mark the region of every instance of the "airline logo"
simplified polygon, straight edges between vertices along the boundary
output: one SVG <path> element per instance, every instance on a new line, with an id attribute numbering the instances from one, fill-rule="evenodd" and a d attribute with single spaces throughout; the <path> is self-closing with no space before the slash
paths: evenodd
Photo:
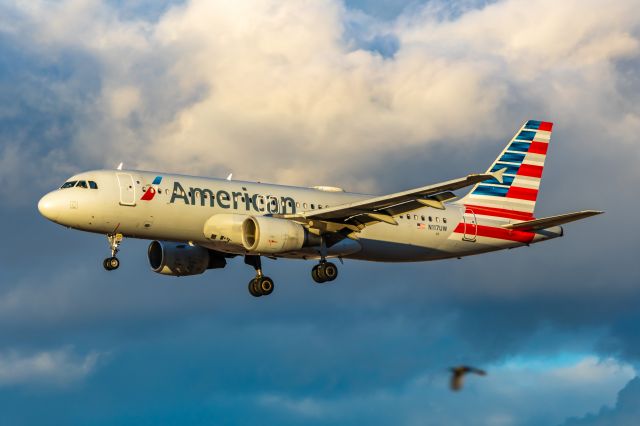
<path id="1" fill-rule="evenodd" d="M 151 201 L 154 197 L 157 192 L 157 189 L 160 184 L 162 180 L 162 176 L 156 176 L 152 183 L 152 185 L 148 187 L 141 198 L 141 200 L 147 201 Z"/>

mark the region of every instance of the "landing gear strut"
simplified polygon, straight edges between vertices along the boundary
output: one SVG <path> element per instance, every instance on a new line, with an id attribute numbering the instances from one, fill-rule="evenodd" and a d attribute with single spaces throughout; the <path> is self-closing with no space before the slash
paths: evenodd
<path id="1" fill-rule="evenodd" d="M 260 256 L 254 255 L 246 255 L 244 260 L 246 264 L 253 266 L 256 272 L 256 276 L 248 283 L 248 289 L 251 295 L 255 297 L 266 296 L 272 293 L 274 289 L 274 283 L 272 279 L 263 275 Z"/>
<path id="2" fill-rule="evenodd" d="M 108 271 L 114 270 L 118 268 L 120 264 L 119 260 L 116 256 L 119 250 L 119 246 L 123 238 L 123 235 L 119 233 L 115 234 L 108 234 L 107 237 L 110 247 L 111 253 L 111 257 L 104 259 L 103 263 L 103 267 Z"/>
<path id="3" fill-rule="evenodd" d="M 311 273 L 313 280 L 317 283 L 321 283 L 328 282 L 332 281 L 336 279 L 338 275 L 338 269 L 336 265 L 330 262 L 327 262 L 326 259 L 327 252 L 326 243 L 324 237 L 321 237 L 321 242 L 320 253 L 321 259 L 318 265 L 315 265 L 312 269 Z"/>

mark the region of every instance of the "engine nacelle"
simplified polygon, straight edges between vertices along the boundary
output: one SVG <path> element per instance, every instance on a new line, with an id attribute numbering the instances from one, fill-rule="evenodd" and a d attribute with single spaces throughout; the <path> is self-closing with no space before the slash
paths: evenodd
<path id="1" fill-rule="evenodd" d="M 226 265 L 226 260 L 223 255 L 201 247 L 180 243 L 154 241 L 149 245 L 148 252 L 148 257 L 151 268 L 154 272 L 166 275 L 181 276 L 196 275 L 204 273 L 207 269 L 224 268 Z"/>
<path id="2" fill-rule="evenodd" d="M 250 252 L 275 254 L 299 250 L 305 246 L 319 244 L 319 239 L 313 235 L 309 234 L 307 230 L 301 225 L 291 220 L 275 218 L 263 216 L 250 216 L 243 221 L 242 228 L 242 243 L 245 249 Z"/>

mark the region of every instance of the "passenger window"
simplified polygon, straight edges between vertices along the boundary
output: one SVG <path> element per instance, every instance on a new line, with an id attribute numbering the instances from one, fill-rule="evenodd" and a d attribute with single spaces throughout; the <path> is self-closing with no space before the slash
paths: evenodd
<path id="1" fill-rule="evenodd" d="M 407 219 L 409 219 L 410 221 L 411 217 L 410 214 L 408 214 L 406 215 Z"/>
<path id="2" fill-rule="evenodd" d="M 322 209 L 322 207 L 319 203 L 318 205 L 318 209 Z"/>
<path id="3" fill-rule="evenodd" d="M 418 216 L 416 215 L 414 215 L 414 220 L 418 220 Z"/>
<path id="4" fill-rule="evenodd" d="M 436 218 L 436 222 L 439 223 L 439 219 L 441 218 L 437 217 Z"/>
<path id="5" fill-rule="evenodd" d="M 64 189 L 74 187 L 76 185 L 77 181 L 70 181 L 63 184 L 60 189 Z"/>
<path id="6" fill-rule="evenodd" d="M 82 180 L 83 181 L 78 181 L 77 185 L 75 186 L 82 188 L 87 188 L 87 184 L 86 181 Z"/>
<path id="7" fill-rule="evenodd" d="M 445 218 L 442 219 L 443 223 L 447 223 L 447 219 Z"/>
<path id="8" fill-rule="evenodd" d="M 432 222 L 432 218 L 430 215 L 428 218 L 429 222 Z"/>
<path id="9" fill-rule="evenodd" d="M 98 189 L 97 183 L 93 181 L 89 181 L 89 187 L 92 189 Z"/>
<path id="10" fill-rule="evenodd" d="M 425 217 L 423 214 L 421 217 L 422 222 L 423 221 L 425 221 Z"/>
<path id="11" fill-rule="evenodd" d="M 303 203 L 303 208 L 307 209 L 305 208 L 307 208 L 307 203 Z"/>
<path id="12" fill-rule="evenodd" d="M 315 205 L 313 204 L 309 205 L 311 206 L 311 209 L 315 209 Z"/>
<path id="13" fill-rule="evenodd" d="M 300 203 L 298 202 L 296 202 L 296 207 L 299 208 L 300 207 Z"/>

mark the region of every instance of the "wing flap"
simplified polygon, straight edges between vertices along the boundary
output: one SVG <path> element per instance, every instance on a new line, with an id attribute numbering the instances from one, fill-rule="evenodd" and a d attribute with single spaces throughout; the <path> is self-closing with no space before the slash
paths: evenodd
<path id="1" fill-rule="evenodd" d="M 584 210 L 586 211 L 575 212 L 558 215 L 511 224 L 503 225 L 504 228 L 513 230 L 534 231 L 564 224 L 586 218 L 592 216 L 604 213 L 603 211 L 589 210 Z"/>

